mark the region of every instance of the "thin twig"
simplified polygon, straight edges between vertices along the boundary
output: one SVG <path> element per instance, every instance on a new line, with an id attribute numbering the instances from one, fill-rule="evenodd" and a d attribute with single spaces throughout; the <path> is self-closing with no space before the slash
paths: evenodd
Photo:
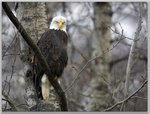
<path id="1" fill-rule="evenodd" d="M 87 94 L 89 95 L 76 91 L 78 94 L 84 96 L 84 97 L 93 98 L 99 99 L 103 97 L 96 95 L 98 96 L 96 96 L 92 94 Z"/>
<path id="2" fill-rule="evenodd" d="M 70 90 L 73 86 L 76 81 L 76 79 L 77 81 L 80 75 L 84 70 L 92 61 L 103 57 L 100 55 L 98 56 L 97 56 L 93 58 L 88 61 L 87 62 L 78 73 L 77 75 L 69 86 L 64 92 L 66 92 Z M 123 36 L 123 31 L 119 41 L 115 44 L 112 46 L 112 48 L 106 50 L 106 52 L 103 52 L 103 56 L 112 50 L 124 39 L 126 38 L 122 38 Z"/>
<path id="3" fill-rule="evenodd" d="M 111 31 L 119 35 L 122 35 L 122 33 L 120 33 L 114 30 L 109 26 L 107 27 L 110 28 Z M 127 38 L 124 34 L 123 37 L 123 38 L 131 40 L 134 40 L 132 38 L 128 37 Z"/>
<path id="4" fill-rule="evenodd" d="M 8 95 L 6 95 L 3 91 L 2 94 L 5 98 L 5 101 L 7 101 L 14 111 L 18 111 L 17 107 L 16 107 L 14 102 L 10 99 Z"/>
<path id="5" fill-rule="evenodd" d="M 83 108 L 86 108 L 80 104 L 76 102 L 77 101 L 73 99 L 69 99 L 69 101 L 72 105 L 73 104 L 79 108 L 83 111 L 87 111 Z"/>
<path id="6" fill-rule="evenodd" d="M 7 56 L 9 56 L 20 55 L 20 53 L 13 53 L 15 54 L 11 53 L 9 54 L 5 54 L 4 57 Z"/>
<path id="7" fill-rule="evenodd" d="M 74 47 L 76 50 L 81 56 L 85 61 L 89 61 L 88 60 L 86 56 L 81 50 L 74 46 Z"/>
<path id="8" fill-rule="evenodd" d="M 15 56 L 12 66 L 12 68 L 10 76 L 8 83 L 9 87 L 7 94 L 9 95 L 10 91 L 10 82 L 13 76 L 14 72 L 15 64 L 16 60 L 16 56 Z"/>
<path id="9" fill-rule="evenodd" d="M 18 33 L 16 33 L 13 39 L 9 45 L 3 53 L 2 55 L 2 59 L 4 59 L 5 54 L 6 54 L 13 44 L 14 41 L 17 40 L 16 37 Z"/>
<path id="10" fill-rule="evenodd" d="M 131 98 L 136 98 L 146 100 L 148 100 L 148 98 L 144 98 L 139 96 L 134 96 Z"/>
<path id="11" fill-rule="evenodd" d="M 112 60 L 110 63 L 110 71 L 114 65 L 122 61 L 128 60 L 129 54 L 128 54 L 126 55 L 121 58 L 115 59 L 117 60 Z M 147 57 L 143 55 L 142 55 L 138 57 L 138 59 L 147 63 Z"/>
<path id="12" fill-rule="evenodd" d="M 112 109 L 121 104 L 129 100 L 130 99 L 136 94 L 147 84 L 147 79 L 138 89 L 129 96 L 123 100 L 119 102 L 108 108 L 104 110 L 103 111 L 103 112 L 112 110 Z"/>

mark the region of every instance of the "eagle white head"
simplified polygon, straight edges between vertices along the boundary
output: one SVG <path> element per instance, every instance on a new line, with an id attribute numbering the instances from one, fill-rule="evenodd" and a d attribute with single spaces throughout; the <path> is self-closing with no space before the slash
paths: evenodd
<path id="1" fill-rule="evenodd" d="M 61 30 L 66 32 L 66 27 L 67 21 L 65 17 L 61 16 L 57 16 L 53 18 L 52 21 L 50 25 L 50 29 Z"/>

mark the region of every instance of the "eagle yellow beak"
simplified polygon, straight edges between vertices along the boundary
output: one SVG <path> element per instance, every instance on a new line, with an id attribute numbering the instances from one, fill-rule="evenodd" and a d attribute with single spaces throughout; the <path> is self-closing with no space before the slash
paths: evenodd
<path id="1" fill-rule="evenodd" d="M 61 20 L 58 22 L 58 26 L 60 30 L 61 29 L 63 25 L 63 22 Z"/>

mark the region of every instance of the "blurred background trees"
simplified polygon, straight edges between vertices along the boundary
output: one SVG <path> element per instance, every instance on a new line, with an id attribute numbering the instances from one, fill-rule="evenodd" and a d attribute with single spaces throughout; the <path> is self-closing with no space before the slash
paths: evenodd
<path id="1" fill-rule="evenodd" d="M 33 39 L 36 39 L 35 42 L 39 39 L 41 35 L 49 26 L 52 17 L 59 15 L 64 15 L 68 20 L 68 25 L 67 29 L 69 37 L 68 51 L 69 61 L 68 65 L 65 70 L 61 79 L 61 85 L 66 93 L 69 111 L 141 111 L 147 111 L 147 85 L 141 88 L 139 92 L 132 96 L 128 101 L 115 106 L 114 108 L 108 108 L 125 99 L 125 93 L 126 71 L 131 47 L 135 41 L 137 46 L 135 46 L 136 52 L 135 56 L 136 61 L 130 69 L 130 76 L 128 79 L 128 96 L 133 94 L 138 89 L 139 89 L 147 78 L 147 44 L 148 30 L 147 32 L 148 24 L 147 3 L 126 2 L 124 3 L 115 2 L 111 3 L 94 3 L 82 2 L 84 3 L 58 2 L 53 3 L 49 2 L 47 3 L 20 3 L 16 5 L 16 3 L 8 3 L 14 13 Z M 25 96 L 27 92 L 25 90 L 27 82 L 25 77 L 28 67 L 27 63 L 21 61 L 27 59 L 22 58 L 22 48 L 19 47 L 19 42 L 20 36 L 14 26 L 10 21 L 2 9 L 2 89 L 3 93 L 2 100 L 2 111 L 13 110 L 15 109 L 9 104 L 10 100 L 18 110 L 26 111 L 29 105 Z M 138 35 L 138 39 L 134 40 L 139 23 L 140 14 L 142 18 L 141 29 Z M 30 56 L 27 53 L 25 57 Z M 44 12 L 44 14 L 39 12 Z M 47 16 L 40 16 L 45 15 Z"/>

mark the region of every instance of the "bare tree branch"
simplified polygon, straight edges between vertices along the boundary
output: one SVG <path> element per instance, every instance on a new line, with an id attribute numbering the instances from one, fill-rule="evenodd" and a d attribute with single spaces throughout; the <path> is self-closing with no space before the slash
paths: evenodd
<path id="1" fill-rule="evenodd" d="M 74 79 L 70 85 L 65 91 L 66 92 L 70 90 L 78 79 L 80 75 L 89 64 L 93 61 L 97 59 L 102 58 L 102 56 L 100 55 L 98 56 L 97 56 L 87 61 L 87 62 L 78 73 L 76 77 Z M 123 30 L 122 33 L 120 37 L 120 40 L 109 49 L 106 49 L 105 53 L 104 51 L 103 54 L 104 55 L 108 53 L 116 47 L 124 38 L 122 38 L 123 36 Z"/>
<path id="2" fill-rule="evenodd" d="M 18 111 L 18 109 L 15 105 L 15 103 L 10 99 L 8 95 L 6 95 L 3 91 L 2 94 L 5 98 L 5 101 L 7 101 L 14 111 Z"/>
<path id="3" fill-rule="evenodd" d="M 147 79 L 136 91 L 129 96 L 123 100 L 119 102 L 108 108 L 102 111 L 104 112 L 112 110 L 112 109 L 121 104 L 129 100 L 130 99 L 136 94 L 147 84 Z"/>
<path id="4" fill-rule="evenodd" d="M 69 99 L 69 102 L 73 104 L 82 110 L 83 111 L 87 111 L 84 109 L 85 107 L 78 103 L 73 99 Z"/>
<path id="5" fill-rule="evenodd" d="M 142 19 L 141 15 L 140 15 L 137 29 L 135 34 L 134 41 L 132 43 L 129 55 L 128 64 L 127 62 L 126 76 L 125 85 L 125 89 L 124 94 L 125 92 L 125 97 L 129 96 L 128 95 L 129 89 L 128 91 L 129 87 L 129 80 L 131 72 L 132 65 L 136 62 L 137 58 L 136 59 L 135 61 L 134 58 L 134 57 L 137 52 L 136 52 L 135 48 L 137 45 L 137 41 L 139 37 L 141 29 L 142 29 Z"/>
<path id="6" fill-rule="evenodd" d="M 110 63 L 110 70 L 113 66 L 114 65 L 122 61 L 127 60 L 128 60 L 129 55 L 127 54 L 128 55 L 121 57 L 123 58 L 119 58 L 115 60 L 112 60 Z M 142 60 L 146 62 L 147 64 L 147 57 L 143 55 L 142 55 L 137 58 L 140 60 Z"/>
<path id="7" fill-rule="evenodd" d="M 20 53 L 12 53 L 8 54 L 3 55 L 5 56 L 9 56 L 20 55 Z"/>
<path id="8" fill-rule="evenodd" d="M 148 100 L 148 98 L 144 98 L 139 96 L 134 96 L 131 98 L 136 98 L 146 100 Z"/>
<path id="9" fill-rule="evenodd" d="M 13 39 L 10 43 L 9 45 L 5 50 L 4 52 L 3 50 L 2 56 L 2 60 L 3 60 L 5 56 L 8 51 L 8 50 L 12 48 L 14 42 L 17 42 L 14 40 L 17 40 L 16 37 L 18 34 L 19 33 L 16 33 Z"/>

